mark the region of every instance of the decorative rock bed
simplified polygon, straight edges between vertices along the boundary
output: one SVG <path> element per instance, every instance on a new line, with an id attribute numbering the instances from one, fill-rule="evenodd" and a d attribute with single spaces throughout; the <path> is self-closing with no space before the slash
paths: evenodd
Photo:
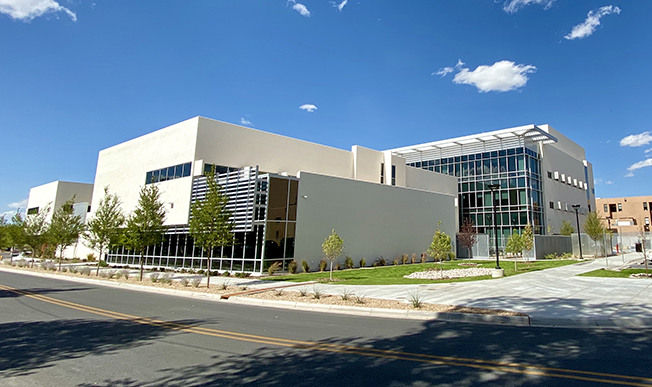
<path id="1" fill-rule="evenodd" d="M 628 277 L 633 278 L 652 278 L 652 273 L 646 275 L 645 273 L 638 273 L 636 274 L 632 274 Z"/>
<path id="2" fill-rule="evenodd" d="M 468 277 L 483 276 L 492 275 L 492 269 L 486 268 L 468 268 L 466 269 L 438 270 L 431 270 L 419 272 L 415 272 L 409 275 L 404 276 L 404 278 L 417 279 L 447 279 Z"/>

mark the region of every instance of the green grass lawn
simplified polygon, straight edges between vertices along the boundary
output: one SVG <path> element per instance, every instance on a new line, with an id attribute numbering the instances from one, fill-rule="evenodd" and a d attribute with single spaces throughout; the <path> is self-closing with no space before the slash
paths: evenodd
<path id="1" fill-rule="evenodd" d="M 619 278 L 628 278 L 632 274 L 645 273 L 645 269 L 624 269 L 620 271 L 607 270 L 603 269 L 599 269 L 593 271 L 581 274 L 578 276 L 596 277 Z M 648 272 L 652 273 L 652 269 Z"/>
<path id="2" fill-rule="evenodd" d="M 491 279 L 490 275 L 485 276 L 438 280 L 408 279 L 402 277 L 418 271 L 424 271 L 430 268 L 438 267 L 440 263 L 426 263 L 422 264 L 409 264 L 405 265 L 333 271 L 333 279 L 337 279 L 336 284 L 357 285 L 381 285 L 439 283 L 473 281 Z M 506 270 L 504 275 L 508 276 L 573 264 L 579 262 L 575 260 L 541 260 L 528 263 L 518 262 L 518 271 L 514 271 L 514 261 L 501 261 L 501 267 Z M 266 280 L 300 282 L 325 280 L 329 279 L 329 271 L 322 272 L 278 275 L 264 278 Z M 495 261 L 477 261 L 455 260 L 443 263 L 443 270 L 466 268 L 457 264 L 464 262 L 471 262 L 480 263 L 478 267 L 495 268 Z"/>

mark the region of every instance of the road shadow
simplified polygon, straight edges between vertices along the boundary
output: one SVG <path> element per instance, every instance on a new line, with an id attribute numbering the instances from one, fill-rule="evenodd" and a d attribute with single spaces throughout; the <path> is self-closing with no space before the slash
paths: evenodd
<path id="1" fill-rule="evenodd" d="M 143 324 L 130 320 L 105 320 L 77 319 L 73 320 L 45 321 L 39 322 L 14 322 L 0 324 L 0 377 L 8 377 L 28 375 L 37 371 L 41 368 L 54 366 L 57 361 L 78 358 L 90 355 L 99 355 L 140 346 L 163 336 L 180 333 L 165 326 L 149 325 Z M 200 321 L 194 320 L 180 320 L 171 322 L 188 325 L 197 325 Z"/>
<path id="2" fill-rule="evenodd" d="M 22 289 L 18 289 L 22 292 L 26 292 L 32 294 L 38 295 L 54 293 L 58 293 L 76 291 L 91 290 L 95 288 L 85 287 L 75 287 L 71 288 L 40 288 Z M 0 290 L 0 298 L 15 298 L 24 296 L 24 294 L 12 291 L 4 290 Z"/>
<path id="3" fill-rule="evenodd" d="M 247 386 L 251 385 L 268 387 L 291 386 L 411 386 L 415 387 L 436 386 L 465 387 L 470 386 L 594 386 L 596 382 L 552 377 L 549 371 L 541 370 L 541 374 L 520 372 L 513 373 L 497 370 L 495 365 L 487 364 L 475 368 L 432 361 L 411 361 L 400 359 L 386 352 L 378 356 L 318 350 L 310 347 L 298 347 L 264 346 L 246 355 L 220 354 L 213 357 L 214 362 L 184 367 L 163 367 L 157 370 L 154 380 L 140 380 L 134 377 L 124 377 L 78 385 L 82 387 L 100 386 L 137 387 Z M 495 326 L 447 323 L 430 321 L 404 335 L 366 339 L 355 337 L 333 337 L 315 342 L 319 344 L 353 345 L 359 348 L 406 352 L 460 358 L 484 359 L 490 361 L 515 362 L 541 366 L 650 377 L 649 359 L 652 354 L 652 330 L 582 330 L 504 327 Z M 463 359 L 455 363 L 469 364 Z"/>

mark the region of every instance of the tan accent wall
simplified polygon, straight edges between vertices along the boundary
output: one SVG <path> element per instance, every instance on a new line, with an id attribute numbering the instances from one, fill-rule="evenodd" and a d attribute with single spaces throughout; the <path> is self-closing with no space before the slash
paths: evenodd
<path id="1" fill-rule="evenodd" d="M 652 202 L 652 196 L 641 196 L 637 197 L 603 198 L 596 199 L 597 213 L 602 220 L 606 228 L 611 224 L 611 229 L 616 232 L 620 231 L 624 233 L 629 232 L 638 232 L 640 227 L 644 227 L 646 223 L 644 218 L 648 218 L 648 224 L 652 219 L 652 214 L 651 210 Z M 619 220 L 625 222 L 630 221 L 634 223 L 632 226 L 616 226 Z M 607 205 L 607 211 L 603 210 L 605 205 Z M 645 202 L 647 205 L 647 211 L 644 207 Z M 621 206 L 621 210 L 618 210 L 619 203 Z M 610 218 L 608 222 L 607 218 Z"/>

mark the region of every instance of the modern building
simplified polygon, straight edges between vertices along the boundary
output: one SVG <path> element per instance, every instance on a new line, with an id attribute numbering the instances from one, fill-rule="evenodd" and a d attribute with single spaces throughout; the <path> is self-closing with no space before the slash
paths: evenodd
<path id="1" fill-rule="evenodd" d="M 459 202 L 459 219 L 470 219 L 478 228 L 478 232 L 492 235 L 494 226 L 492 192 L 489 186 L 496 184 L 500 186 L 498 190 L 497 221 L 500 234 L 506 238 L 515 230 L 522 230 L 528 223 L 532 225 L 535 234 L 553 234 L 559 230 L 563 220 L 575 222 L 575 213 L 572 206 L 578 203 L 581 207 L 579 211 L 583 219 L 589 211 L 595 210 L 592 164 L 586 160 L 585 149 L 548 125 L 528 125 L 389 150 L 392 154 L 405 158 L 409 166 L 452 176 L 458 180 Z"/>
<path id="2" fill-rule="evenodd" d="M 597 212 L 598 216 L 602 219 L 604 226 L 616 233 L 638 233 L 641 229 L 646 232 L 650 231 L 650 220 L 652 216 L 652 196 L 640 196 L 638 197 L 604 198 L 596 198 Z"/>
<path id="3" fill-rule="evenodd" d="M 382 151 L 357 146 L 343 150 L 201 117 L 196 117 L 100 151 L 91 201 L 91 216 L 102 198 L 106 187 L 121 198 L 124 211 L 129 214 L 136 208 L 141 187 L 148 184 L 157 184 L 166 207 L 166 234 L 162 243 L 147 250 L 145 263 L 149 266 L 207 268 L 210 254 L 195 245 L 188 232 L 191 202 L 203 198 L 206 187 L 205 172 L 214 169 L 218 181 L 230 198 L 229 205 L 235 224 L 234 245 L 213 251 L 211 270 L 261 272 L 273 262 L 306 261 L 314 271 L 322 258 L 321 245 L 333 229 L 344 239 L 345 253 L 357 262 L 364 258 L 369 265 L 381 257 L 390 260 L 401 254 L 420 254 L 427 249 L 438 226 L 451 237 L 458 231 L 462 219 L 471 219 L 481 233 L 493 234 L 492 193 L 488 185 L 497 184 L 497 221 L 502 236 L 531 223 L 536 234 L 555 233 L 563 220 L 575 220 L 572 204 L 581 204 L 583 216 L 595 206 L 591 163 L 586 160 L 584 149 L 547 125 L 531 125 Z M 107 253 L 106 260 L 118 264 L 137 264 L 139 256 L 121 245 Z"/>

